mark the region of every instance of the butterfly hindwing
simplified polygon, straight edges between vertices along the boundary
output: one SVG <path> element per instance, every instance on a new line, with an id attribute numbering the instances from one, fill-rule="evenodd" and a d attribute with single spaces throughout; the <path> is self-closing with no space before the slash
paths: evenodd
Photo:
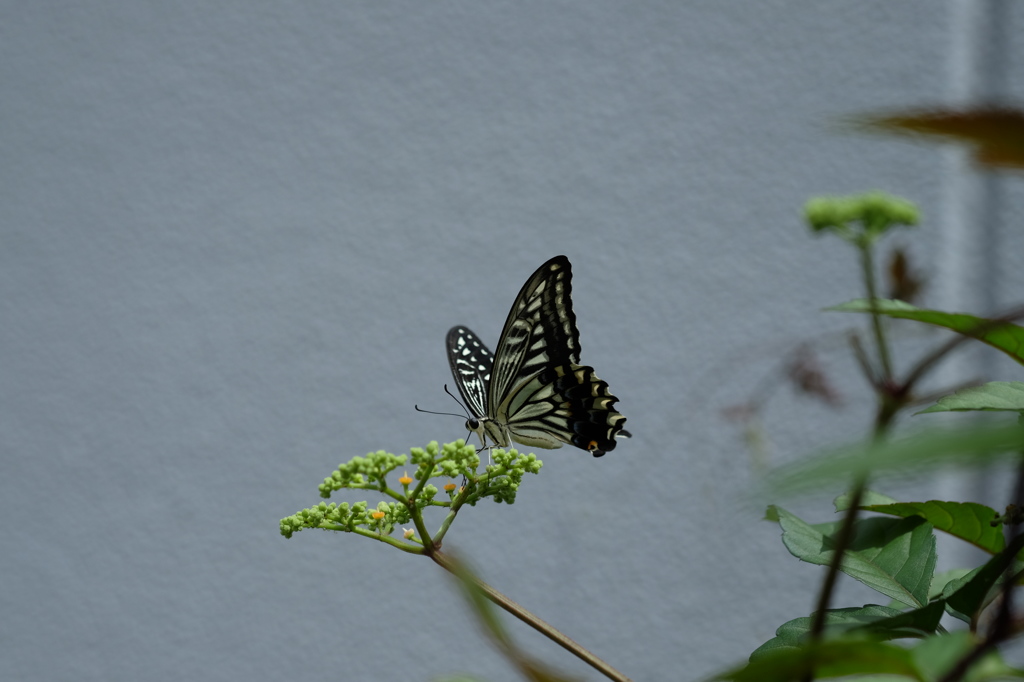
<path id="1" fill-rule="evenodd" d="M 510 311 L 494 354 L 466 327 L 454 327 L 448 332 L 447 347 L 449 362 L 461 395 L 475 416 L 466 425 L 478 433 L 485 442 L 488 437 L 503 448 L 512 440 L 526 445 L 551 449 L 569 443 L 599 456 L 614 448 L 616 439 L 630 435 L 622 428 L 626 418 L 614 409 L 617 399 L 590 366 L 580 365 L 579 335 L 571 302 L 571 266 L 566 256 L 556 256 L 540 267 L 522 287 Z"/>
<path id="2" fill-rule="evenodd" d="M 457 326 L 449 330 L 447 337 L 447 347 L 449 363 L 461 395 L 475 416 L 485 416 L 487 412 L 487 392 L 494 362 L 494 356 L 472 331 L 465 327 Z"/>
<path id="3" fill-rule="evenodd" d="M 622 427 L 626 418 L 612 408 L 617 398 L 611 394 L 607 383 L 598 378 L 591 367 L 571 364 L 549 368 L 519 384 L 497 411 L 496 421 L 505 424 L 513 439 L 523 444 L 547 448 L 560 447 L 563 441 L 600 456 L 615 447 L 616 437 L 629 437 Z"/>

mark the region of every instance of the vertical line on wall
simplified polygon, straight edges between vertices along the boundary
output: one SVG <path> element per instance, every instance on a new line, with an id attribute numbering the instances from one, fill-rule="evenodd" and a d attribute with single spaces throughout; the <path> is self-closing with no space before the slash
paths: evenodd
<path id="1" fill-rule="evenodd" d="M 999 207 L 1002 197 L 1000 182 L 992 173 L 980 170 L 970 161 L 970 150 L 958 145 L 945 151 L 940 213 L 935 222 L 939 232 L 934 281 L 934 308 L 987 315 L 996 312 L 1001 303 L 999 262 L 1000 244 Z M 1006 91 L 1009 33 L 1008 0 L 948 0 L 950 18 L 947 105 L 956 109 L 998 103 Z M 943 476 L 939 485 L 941 498 L 948 500 L 976 500 L 997 505 L 1007 492 L 992 474 L 982 471 L 957 471 Z M 937 388 L 973 379 L 992 380 L 992 354 L 983 352 L 959 352 L 950 357 L 937 372 Z M 977 563 L 977 554 L 961 542 L 942 536 L 939 547 L 944 569 Z"/>

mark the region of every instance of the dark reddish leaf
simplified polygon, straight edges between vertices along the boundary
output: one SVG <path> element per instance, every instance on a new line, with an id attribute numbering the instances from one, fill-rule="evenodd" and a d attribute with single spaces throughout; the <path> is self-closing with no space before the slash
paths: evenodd
<path id="1" fill-rule="evenodd" d="M 984 165 L 1024 170 L 1024 111 L 1002 107 L 980 107 L 967 110 L 940 109 L 916 111 L 884 116 L 866 116 L 854 120 L 856 125 L 881 131 L 942 138 L 973 145 L 975 162 Z"/>

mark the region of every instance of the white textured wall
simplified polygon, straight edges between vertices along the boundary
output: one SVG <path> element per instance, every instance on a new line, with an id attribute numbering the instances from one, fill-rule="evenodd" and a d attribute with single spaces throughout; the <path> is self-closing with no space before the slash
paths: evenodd
<path id="1" fill-rule="evenodd" d="M 950 152 L 900 141 L 835 134 L 837 116 L 1022 91 L 1024 12 L 1018 2 L 808 2 L 269 2 L 167 3 L 109 0 L 93 3 L 0 3 L 0 668 L 4 680 L 398 680 L 466 671 L 496 682 L 516 677 L 477 631 L 446 576 L 430 563 L 353 536 L 305 532 L 285 542 L 277 520 L 317 501 L 316 484 L 340 461 L 381 447 L 394 451 L 462 435 L 460 421 L 414 413 L 413 404 L 448 410 L 443 335 L 451 325 L 465 322 L 493 344 L 519 285 L 546 258 L 565 252 L 575 265 L 575 301 L 585 358 L 611 386 L 636 438 L 599 461 L 572 449 L 540 453 L 547 465 L 511 508 L 484 505 L 464 512 L 445 545 L 471 557 L 485 579 L 638 680 L 696 679 L 743 658 L 785 620 L 808 613 L 819 570 L 792 560 L 744 494 L 755 475 L 750 454 L 720 408 L 742 399 L 795 343 L 856 322 L 818 309 L 858 295 L 856 266 L 841 243 L 807 238 L 799 210 L 809 195 L 883 189 L 919 202 L 927 219 L 917 234 L 903 237 L 932 276 L 931 304 L 1021 301 L 1020 187 L 1012 182 L 979 180 Z M 848 400 L 840 414 L 781 391 L 765 416 L 775 461 L 862 431 L 870 411 L 863 385 L 841 350 L 825 356 Z M 596 678 L 524 627 L 511 626 L 525 648 L 573 672 Z M 987 213 L 973 197 L 995 191 Z"/>

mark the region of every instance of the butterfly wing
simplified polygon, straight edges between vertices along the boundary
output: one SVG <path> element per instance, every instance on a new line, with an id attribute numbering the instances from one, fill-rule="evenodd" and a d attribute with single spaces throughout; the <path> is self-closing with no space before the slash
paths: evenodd
<path id="1" fill-rule="evenodd" d="M 607 383 L 598 378 L 591 367 L 574 364 L 564 364 L 548 368 L 518 384 L 499 407 L 495 422 L 504 423 L 513 440 L 526 445 L 547 448 L 558 448 L 564 442 L 588 451 L 597 457 L 615 448 L 617 438 L 627 438 L 631 435 L 622 428 L 627 418 L 612 408 L 618 400 L 610 391 Z"/>
<path id="2" fill-rule="evenodd" d="M 487 416 L 487 393 L 495 358 L 488 349 L 470 329 L 457 325 L 448 331 L 446 343 L 448 357 L 453 376 L 463 399 L 474 416 L 478 418 Z"/>
<path id="3" fill-rule="evenodd" d="M 571 299 L 571 266 L 566 256 L 556 256 L 540 267 L 523 286 L 509 313 L 495 354 L 487 395 L 488 417 L 508 431 L 513 440 L 526 445 L 551 449 L 568 442 L 599 456 L 614 448 L 616 437 L 629 436 L 622 428 L 626 418 L 612 408 L 617 398 L 609 392 L 607 383 L 599 379 L 592 368 L 580 365 L 580 344 Z"/>
<path id="4" fill-rule="evenodd" d="M 540 267 L 524 284 L 513 305 L 503 328 L 495 356 L 493 372 L 488 392 L 489 405 L 495 409 L 503 400 L 523 379 L 554 365 L 579 362 L 579 340 L 571 300 L 571 266 L 566 256 L 556 256 Z"/>

